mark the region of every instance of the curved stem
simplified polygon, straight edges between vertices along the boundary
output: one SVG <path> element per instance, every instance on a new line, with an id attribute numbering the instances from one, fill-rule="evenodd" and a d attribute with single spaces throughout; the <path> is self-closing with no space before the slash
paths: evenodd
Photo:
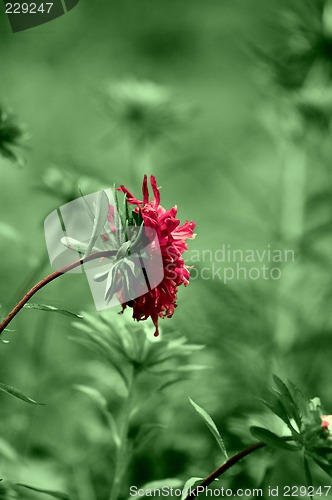
<path id="1" fill-rule="evenodd" d="M 54 272 L 40 281 L 33 287 L 29 290 L 0 324 L 0 336 L 3 331 L 9 324 L 12 320 L 35 293 L 52 281 L 64 274 L 81 265 L 87 262 L 100 258 L 111 257 L 116 255 L 116 251 L 112 250 L 113 251 L 105 251 L 90 255 L 85 258 L 80 259 Z"/>
<path id="2" fill-rule="evenodd" d="M 266 446 L 266 444 L 261 442 L 257 442 L 241 451 L 232 457 L 226 462 L 219 467 L 214 471 L 206 478 L 202 482 L 201 484 L 197 486 L 194 490 L 192 490 L 185 500 L 190 500 L 196 497 L 205 490 L 200 489 L 210 485 L 213 481 L 224 473 L 237 463 L 243 458 L 260 449 Z"/>

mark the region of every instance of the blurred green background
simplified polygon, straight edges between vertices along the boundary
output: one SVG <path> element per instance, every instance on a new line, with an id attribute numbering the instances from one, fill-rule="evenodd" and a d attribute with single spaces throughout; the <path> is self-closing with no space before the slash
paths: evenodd
<path id="1" fill-rule="evenodd" d="M 206 476 L 224 459 L 189 402 L 189 396 L 212 415 L 224 438 L 230 455 L 251 442 L 248 426 L 269 419 L 257 398 L 264 387 L 270 386 L 272 373 L 294 380 L 308 397 L 320 396 L 328 414 L 332 411 L 331 336 L 331 243 L 332 213 L 331 138 L 332 98 L 331 89 L 332 49 L 331 8 L 328 1 L 308 0 L 300 7 L 297 2 L 255 0 L 211 1 L 81 1 L 75 9 L 52 23 L 12 35 L 2 4 L 0 8 L 0 102 L 27 131 L 18 152 L 25 160 L 24 167 L 0 157 L 1 192 L 0 209 L 0 302 L 3 315 L 34 282 L 50 272 L 42 224 L 49 212 L 79 195 L 78 184 L 85 193 L 122 184 L 139 197 L 143 173 L 156 175 L 164 207 L 178 206 L 180 221 L 195 220 L 197 238 L 190 242 L 186 262 L 196 267 L 189 288 L 179 291 L 178 307 L 173 318 L 161 321 L 162 333 L 185 335 L 190 343 L 205 344 L 205 349 L 195 354 L 192 361 L 207 368 L 168 388 L 132 424 L 134 434 L 142 424 L 153 422 L 164 426 L 133 458 L 122 486 L 121 498 L 129 498 L 129 485 L 175 477 L 185 482 L 190 476 Z M 49 488 L 66 490 L 77 500 L 107 500 L 114 468 L 112 447 L 107 444 L 105 425 L 89 400 L 76 392 L 73 384 L 90 382 L 105 391 L 109 406 L 120 421 L 123 399 L 114 373 L 106 381 L 102 360 L 67 338 L 76 334 L 69 317 L 24 309 L 11 325 L 10 343 L 0 348 L 0 381 L 18 387 L 33 398 L 47 403 L 45 407 L 28 407 L 1 394 L 0 476 Z M 263 484 L 304 484 L 300 457 L 261 453 L 235 468 L 224 480 L 225 485 L 248 488 Z M 236 267 L 237 262 L 218 262 L 202 255 L 225 247 L 257 252 L 267 249 L 294 251 L 294 262 L 267 262 L 266 267 L 280 269 L 281 279 L 234 278 L 225 284 L 213 268 Z M 95 310 L 86 279 L 80 275 L 65 275 L 40 292 L 34 301 L 77 312 Z M 248 269 L 262 266 L 256 255 L 255 262 L 239 263 Z M 317 483 L 328 483 L 318 470 L 313 472 Z M 146 398 L 151 386 L 142 384 L 141 397 Z M 203 279 L 200 269 L 207 266 L 209 270 Z M 130 309 L 123 320 L 130 325 Z"/>

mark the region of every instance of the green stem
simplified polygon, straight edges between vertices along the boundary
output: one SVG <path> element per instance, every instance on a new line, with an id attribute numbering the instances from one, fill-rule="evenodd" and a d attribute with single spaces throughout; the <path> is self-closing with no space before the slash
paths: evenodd
<path id="1" fill-rule="evenodd" d="M 0 335 L 18 313 L 34 294 L 49 283 L 64 274 L 85 263 L 99 258 L 103 258 L 112 257 L 116 255 L 117 251 L 106 251 L 100 252 L 90 255 L 88 257 L 80 259 L 54 272 L 40 281 L 26 293 L 13 309 L 0 324 Z"/>
<path id="2" fill-rule="evenodd" d="M 132 374 L 128 389 L 128 394 L 123 409 L 121 417 L 122 424 L 120 432 L 120 442 L 117 450 L 114 477 L 110 494 L 109 500 L 117 500 L 121 487 L 124 474 L 125 473 L 128 460 L 128 434 L 132 409 L 132 403 L 134 392 L 134 386 L 136 374 L 136 370 L 132 366 Z"/>

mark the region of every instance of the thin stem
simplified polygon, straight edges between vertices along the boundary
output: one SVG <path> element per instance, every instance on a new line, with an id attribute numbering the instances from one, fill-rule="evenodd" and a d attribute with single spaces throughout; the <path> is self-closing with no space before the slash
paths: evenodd
<path id="1" fill-rule="evenodd" d="M 219 477 L 245 457 L 258 450 L 266 446 L 266 444 L 261 442 L 257 442 L 241 451 L 232 457 L 226 462 L 219 467 L 214 471 L 206 478 L 202 482 L 201 484 L 197 486 L 194 490 L 192 490 L 185 500 L 190 500 L 198 496 L 202 492 L 201 488 L 210 485 L 215 479 Z"/>
<path id="2" fill-rule="evenodd" d="M 90 255 L 85 258 L 80 259 L 68 265 L 61 268 L 43 279 L 30 289 L 5 318 L 0 325 L 0 335 L 18 313 L 34 294 L 49 283 L 64 274 L 87 262 L 100 258 L 112 257 L 116 255 L 116 251 L 112 250 L 113 251 L 105 251 Z"/>
<path id="3" fill-rule="evenodd" d="M 116 455 L 116 462 L 115 466 L 114 477 L 110 494 L 109 500 L 117 500 L 119 495 L 123 477 L 127 464 L 127 453 L 128 435 L 132 406 L 132 402 L 134 390 L 134 384 L 136 375 L 136 371 L 134 367 L 132 367 L 132 374 L 130 384 L 128 388 L 128 394 L 124 406 L 122 414 L 122 423 L 120 435 L 120 443 Z"/>

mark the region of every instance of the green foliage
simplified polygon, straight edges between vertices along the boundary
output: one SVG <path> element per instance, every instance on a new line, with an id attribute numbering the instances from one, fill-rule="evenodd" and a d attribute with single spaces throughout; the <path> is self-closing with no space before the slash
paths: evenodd
<path id="1" fill-rule="evenodd" d="M 0 383 L 0 391 L 4 392 L 13 396 L 18 399 L 27 403 L 33 404 L 36 405 L 41 405 L 44 403 L 39 403 L 29 397 L 25 396 L 22 392 L 15 388 L 7 385 L 7 384 Z"/>
<path id="2" fill-rule="evenodd" d="M 84 317 L 83 316 L 67 310 L 55 307 L 50 305 L 44 304 L 30 303 L 30 302 L 26 304 L 25 303 L 24 308 L 29 309 L 41 310 L 43 311 L 50 312 L 54 312 L 68 316 L 72 318 L 74 317 L 78 319 L 82 319 Z"/>
<path id="3" fill-rule="evenodd" d="M 99 191 L 105 187 L 103 182 L 96 176 L 84 175 L 81 171 L 77 170 L 73 165 L 61 167 L 53 166 L 46 168 L 42 175 L 41 182 L 35 185 L 35 190 L 39 192 L 44 193 L 58 200 L 60 205 L 74 200 L 81 195 Z"/>
<path id="4" fill-rule="evenodd" d="M 22 161 L 20 157 L 17 152 L 17 149 L 21 144 L 24 134 L 22 127 L 16 123 L 15 117 L 7 111 L 0 104 L 0 155 L 9 160 L 16 163 L 21 163 Z"/>
<path id="5" fill-rule="evenodd" d="M 279 31 L 278 48 L 265 54 L 269 69 L 273 71 L 276 82 L 288 90 L 298 89 L 304 84 L 318 66 L 323 67 L 325 72 L 330 76 L 332 71 L 331 46 L 331 9 L 329 0 L 318 0 L 314 2 L 306 0 L 300 5 L 295 2 L 290 2 L 286 9 L 282 11 L 276 26 Z"/>
<path id="6" fill-rule="evenodd" d="M 49 490 L 47 489 L 38 488 L 33 486 L 19 483 L 16 483 L 18 487 L 34 491 L 48 496 L 59 500 L 70 500 L 70 497 L 66 494 L 61 492 Z"/>
<path id="7" fill-rule="evenodd" d="M 11 500 L 18 499 L 19 497 L 14 485 L 7 481 L 2 479 L 0 479 L 0 500 Z"/>
<path id="8" fill-rule="evenodd" d="M 329 436 L 318 424 L 319 408 L 298 393 L 294 386 L 276 380 L 276 389 L 263 397 L 271 411 L 257 411 L 256 395 L 274 370 L 298 382 L 306 395 L 319 394 L 329 414 L 332 407 L 331 344 L 331 198 L 331 1 L 287 0 L 193 3 L 144 1 L 138 2 L 98 2 L 98 10 L 87 1 L 71 12 L 73 31 L 61 19 L 43 27 L 43 44 L 30 31 L 20 35 L 9 34 L 5 16 L 0 17 L 3 97 L 15 105 L 33 133 L 27 168 L 19 172 L 1 162 L 0 301 L 6 309 L 50 269 L 42 263 L 45 252 L 41 222 L 52 210 L 82 195 L 123 183 L 137 193 L 144 173 L 156 173 L 167 207 L 181 200 L 181 217 L 196 220 L 201 236 L 195 244 L 200 256 L 191 251 L 185 256 L 186 264 L 195 266 L 185 298 L 179 292 L 177 313 L 165 328 L 172 328 L 157 344 L 145 338 L 148 325 L 114 313 L 91 314 L 75 328 L 58 314 L 23 313 L 11 328 L 22 333 L 0 348 L 1 377 L 27 389 L 39 400 L 49 399 L 42 413 L 3 394 L 1 408 L 0 477 L 22 477 L 22 482 L 57 491 L 68 491 L 76 500 L 108 500 L 113 481 L 119 448 L 125 443 L 124 468 L 117 497 L 128 498 L 128 484 L 146 485 L 156 478 L 178 478 L 179 486 L 194 476 L 207 476 L 220 462 L 220 452 L 187 402 L 189 394 L 212 413 L 216 427 L 221 429 L 231 456 L 253 441 L 248 431 L 282 453 L 282 467 L 277 453 L 260 453 L 245 460 L 223 478 L 223 485 L 234 488 L 273 484 L 303 484 L 303 458 L 308 483 L 326 484 L 325 472 L 312 466 L 313 458 L 324 470 L 330 470 Z M 222 246 L 239 249 L 293 249 L 295 261 L 263 264 L 280 269 L 282 277 L 275 280 L 236 278 L 224 284 L 222 274 L 228 267 L 257 268 L 263 263 L 219 258 Z M 92 307 L 91 296 L 80 276 L 66 276 L 41 291 L 37 301 L 63 311 L 85 311 Z M 13 160 L 23 139 L 16 118 L 2 113 L 2 156 Z M 93 92 L 112 77 L 99 101 L 102 117 L 95 108 Z M 88 247 L 67 238 L 68 245 L 84 254 Z M 86 43 L 72 43 L 78 32 L 90 33 Z M 121 197 L 117 202 L 124 220 L 129 212 Z M 259 47 L 261 69 L 249 46 Z M 41 493 L 21 489 L 20 494 L 43 498 Z M 18 64 L 18 51 L 24 42 L 24 64 Z M 140 214 L 130 214 L 136 227 L 141 225 Z M 286 447 L 302 448 L 300 453 L 287 453 Z M 199 119 L 193 120 L 195 106 L 200 108 Z M 189 348 L 204 343 L 206 350 Z M 87 345 L 96 355 L 76 344 Z"/>
<path id="9" fill-rule="evenodd" d="M 90 254 L 93 249 L 96 242 L 102 233 L 102 231 L 107 221 L 109 210 L 109 201 L 107 195 L 105 191 L 101 191 L 98 196 L 96 204 L 96 210 L 92 232 L 91 236 L 84 255 L 84 258 Z"/>
<path id="10" fill-rule="evenodd" d="M 124 135 L 131 134 L 135 140 L 145 141 L 153 141 L 174 134 L 175 131 L 189 121 L 192 113 L 190 107 L 176 100 L 168 88 L 150 81 L 141 81 L 133 79 L 131 80 L 125 80 L 109 84 L 105 90 L 103 97 L 104 110 L 111 122 L 115 130 L 119 128 Z"/>
<path id="11" fill-rule="evenodd" d="M 290 451 L 297 451 L 301 448 L 299 446 L 295 446 L 286 442 L 284 438 L 278 436 L 272 432 L 268 430 L 261 427 L 252 426 L 250 429 L 251 432 L 254 437 L 270 446 L 284 449 Z"/>
<path id="12" fill-rule="evenodd" d="M 332 436 L 328 430 L 322 427 L 322 411 L 319 398 L 308 400 L 303 396 L 301 392 L 292 382 L 288 382 L 288 386 L 280 379 L 274 375 L 274 381 L 276 386 L 274 393 L 270 393 L 264 402 L 266 406 L 280 418 L 284 421 L 291 433 L 291 436 L 284 436 L 280 437 L 269 430 L 255 426 L 251 427 L 251 433 L 258 439 L 271 446 L 292 451 L 302 450 L 306 458 L 310 458 L 330 476 L 332 476 Z M 308 477 L 309 465 L 305 459 L 305 469 L 306 477 Z M 289 439 L 295 443 L 288 443 Z"/>
<path id="13" fill-rule="evenodd" d="M 128 389 L 130 382 L 130 371 L 133 367 L 138 373 L 146 372 L 164 377 L 159 390 L 177 381 L 182 380 L 201 368 L 199 365 L 185 364 L 188 358 L 203 348 L 201 345 L 191 344 L 183 337 L 174 338 L 174 335 L 162 335 L 160 339 L 156 340 L 152 337 L 150 328 L 144 323 L 129 323 L 125 315 L 117 315 L 112 312 L 108 312 L 95 315 L 83 312 L 84 320 L 78 323 L 74 321 L 73 325 L 80 335 L 71 337 L 72 340 L 88 347 L 99 354 L 113 366 Z"/>
<path id="14" fill-rule="evenodd" d="M 214 422 L 208 413 L 202 408 L 198 405 L 190 398 L 189 397 L 190 402 L 196 411 L 200 416 L 203 420 L 210 431 L 214 437 L 217 443 L 225 457 L 227 461 L 229 459 L 228 454 L 223 440 Z"/>

